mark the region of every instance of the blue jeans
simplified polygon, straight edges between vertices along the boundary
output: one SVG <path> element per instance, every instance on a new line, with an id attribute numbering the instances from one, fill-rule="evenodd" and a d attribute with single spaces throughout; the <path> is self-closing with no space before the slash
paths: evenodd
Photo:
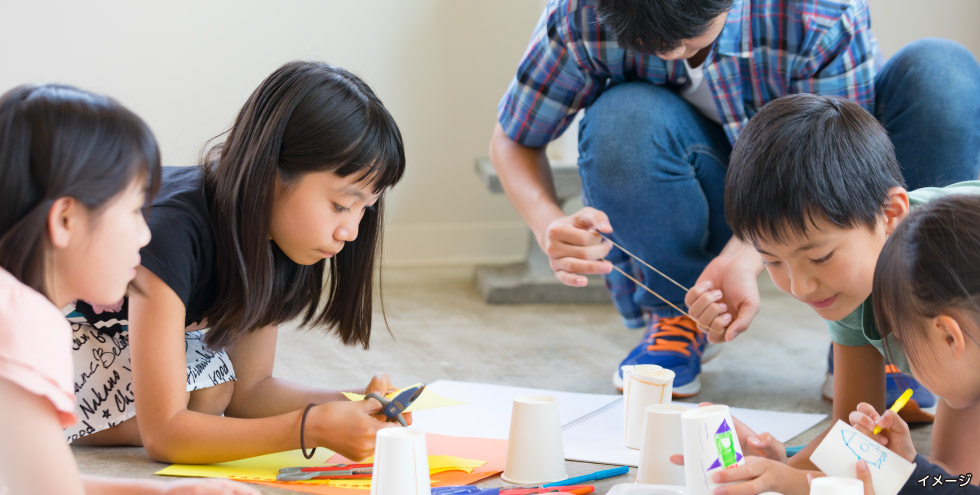
<path id="1" fill-rule="evenodd" d="M 731 147 L 720 125 L 708 119 L 671 89 L 635 81 L 608 88 L 586 111 L 579 130 L 579 165 L 585 203 L 607 213 L 614 230 L 613 240 L 689 288 L 732 236 L 723 214 L 724 181 Z M 949 41 L 932 39 L 913 42 L 888 61 L 876 77 L 876 117 L 890 133 L 909 190 L 979 178 L 980 170 L 980 64 L 963 46 Z M 614 271 L 605 279 L 627 327 L 642 327 L 645 312 L 676 317 L 677 311 Z M 678 307 L 683 308 L 684 291 L 614 248 L 608 258 Z"/>

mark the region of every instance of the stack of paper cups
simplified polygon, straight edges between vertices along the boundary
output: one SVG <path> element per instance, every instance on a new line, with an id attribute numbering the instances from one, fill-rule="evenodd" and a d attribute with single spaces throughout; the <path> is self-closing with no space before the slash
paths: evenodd
<path id="1" fill-rule="evenodd" d="M 568 477 L 566 471 L 558 403 L 554 397 L 536 395 L 518 396 L 514 400 L 509 433 L 505 466 L 502 478 L 511 483 L 529 485 L 536 485 L 564 480 Z"/>
<path id="2" fill-rule="evenodd" d="M 716 471 L 745 463 L 734 427 L 734 423 L 727 405 L 712 405 L 692 409 L 681 414 L 681 424 L 683 441 L 684 469 L 688 495 L 710 495 L 719 484 L 711 481 L 711 475 Z"/>
<path id="3" fill-rule="evenodd" d="M 376 447 L 370 495 L 431 495 L 428 459 L 424 432 L 410 428 L 383 428 L 376 433 Z"/>
<path id="4" fill-rule="evenodd" d="M 643 444 L 643 428 L 646 407 L 655 404 L 666 404 L 671 402 L 672 386 L 675 376 L 674 372 L 656 365 L 622 365 L 624 387 L 623 391 L 624 403 L 624 430 L 625 444 L 628 448 L 640 449 Z"/>
<path id="5" fill-rule="evenodd" d="M 810 487 L 810 495 L 864 495 L 864 486 L 862 481 L 853 478 L 835 477 L 820 477 L 812 479 Z"/>
<path id="6" fill-rule="evenodd" d="M 679 404 L 655 404 L 646 407 L 643 434 L 643 443 L 640 455 L 637 477 L 637 482 L 642 484 L 685 485 L 685 475 L 683 466 L 676 465 L 670 462 L 670 455 L 683 454 L 683 446 L 680 415 L 689 409 Z"/>

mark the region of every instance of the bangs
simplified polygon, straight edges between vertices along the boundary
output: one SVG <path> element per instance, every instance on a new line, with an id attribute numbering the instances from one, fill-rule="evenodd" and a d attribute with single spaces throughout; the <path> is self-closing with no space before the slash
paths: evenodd
<path id="1" fill-rule="evenodd" d="M 376 194 L 400 181 L 404 173 L 405 159 L 400 132 L 389 114 L 371 109 L 365 117 L 364 130 L 345 152 L 346 157 L 341 157 L 341 164 L 335 171 L 340 176 L 360 175 L 356 182 L 372 184 L 372 191 Z"/>

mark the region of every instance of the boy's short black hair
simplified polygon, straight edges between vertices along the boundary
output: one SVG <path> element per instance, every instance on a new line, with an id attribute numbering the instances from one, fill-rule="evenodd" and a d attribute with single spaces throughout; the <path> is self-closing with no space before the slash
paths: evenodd
<path id="1" fill-rule="evenodd" d="M 766 105 L 750 121 L 737 140 L 730 159 L 725 188 L 725 212 L 727 221 L 737 239 L 752 242 L 763 240 L 780 243 L 789 235 L 804 235 L 819 219 L 825 219 L 842 228 L 867 227 L 873 230 L 891 188 L 905 186 L 892 144 L 885 130 L 875 118 L 857 104 L 841 98 L 803 94 L 781 97 Z"/>
<path id="2" fill-rule="evenodd" d="M 612 29 L 619 45 L 626 49 L 654 54 L 672 51 L 680 45 L 682 40 L 694 38 L 704 34 L 712 20 L 731 8 L 732 0 L 595 0 L 597 12 L 601 23 Z"/>

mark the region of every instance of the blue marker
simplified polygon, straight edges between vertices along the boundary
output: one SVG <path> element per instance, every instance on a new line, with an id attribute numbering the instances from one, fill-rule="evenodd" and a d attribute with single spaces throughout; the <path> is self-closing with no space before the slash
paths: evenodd
<path id="1" fill-rule="evenodd" d="M 629 466 L 623 466 L 606 470 L 597 471 L 597 472 L 564 480 L 557 482 L 542 485 L 543 488 L 549 487 L 575 485 L 585 482 L 594 481 L 622 475 L 629 473 Z"/>

